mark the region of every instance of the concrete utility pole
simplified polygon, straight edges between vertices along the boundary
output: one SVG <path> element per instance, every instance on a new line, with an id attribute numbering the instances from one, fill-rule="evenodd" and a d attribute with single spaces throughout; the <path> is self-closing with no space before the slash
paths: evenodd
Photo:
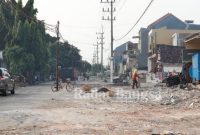
<path id="1" fill-rule="evenodd" d="M 57 37 L 57 41 L 56 54 L 56 88 L 57 92 L 58 90 L 59 85 L 58 87 L 59 84 L 59 67 L 58 69 L 59 65 L 59 38 L 60 40 L 59 33 L 60 35 L 59 28 L 60 23 L 58 20 L 56 30 Z"/>
<path id="2" fill-rule="evenodd" d="M 97 54 L 93 53 L 93 61 L 92 59 L 94 65 L 95 63 L 96 65 L 96 55 Z"/>
<path id="3" fill-rule="evenodd" d="M 101 66 L 102 64 L 101 72 L 103 76 L 103 47 L 105 43 L 104 42 L 104 36 L 103 25 L 102 27 L 102 32 L 96 33 L 100 35 L 101 36 L 96 38 L 99 39 L 100 39 L 100 44 L 98 41 L 97 44 L 100 45 L 101 45 Z"/>
<path id="4" fill-rule="evenodd" d="M 97 44 L 98 45 L 94 45 L 96 44 L 92 45 L 98 47 L 96 48 L 96 52 L 97 64 L 99 64 L 99 45 Z"/>
<path id="5" fill-rule="evenodd" d="M 113 17 L 113 12 L 115 12 L 115 8 L 113 8 L 113 4 L 115 3 L 115 0 L 112 0 L 108 1 L 110 0 L 105 1 L 101 0 L 101 4 L 102 3 L 110 4 L 110 10 L 109 8 L 106 10 L 105 11 L 103 7 L 103 12 L 109 12 L 110 13 L 110 17 L 112 18 L 107 17 L 109 18 L 105 19 L 104 17 L 102 18 L 103 20 L 107 20 L 111 22 L 111 50 L 110 65 L 110 79 L 112 84 L 113 80 L 113 39 L 114 41 L 113 34 L 113 22 L 115 19 L 114 15 Z"/>

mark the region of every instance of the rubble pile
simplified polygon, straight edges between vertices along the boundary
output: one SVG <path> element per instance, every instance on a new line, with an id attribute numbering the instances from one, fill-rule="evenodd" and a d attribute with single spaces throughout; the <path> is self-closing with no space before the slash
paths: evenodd
<path id="1" fill-rule="evenodd" d="M 89 85 L 84 85 L 82 89 L 84 92 L 89 93 L 91 92 L 92 87 Z"/>
<path id="2" fill-rule="evenodd" d="M 158 84 L 153 87 L 154 88 L 147 88 L 142 90 L 145 91 L 149 91 L 151 93 L 152 90 L 154 94 L 156 91 L 158 95 L 159 93 L 158 100 L 153 100 L 153 103 L 159 103 L 161 105 L 173 105 L 177 107 L 186 108 L 199 108 L 200 106 L 200 91 L 196 89 L 192 88 L 193 89 L 180 89 L 179 86 L 173 87 L 167 87 L 161 84 Z M 149 101 L 152 102 L 151 98 L 149 98 Z M 142 89 L 141 87 L 140 89 Z"/>
<path id="3" fill-rule="evenodd" d="M 199 108 L 200 106 L 200 92 L 199 90 L 191 89 L 180 89 L 179 86 L 169 87 L 168 87 L 164 84 L 160 83 L 162 84 L 150 85 L 146 84 L 142 84 L 140 88 L 136 89 L 132 89 L 130 86 L 114 87 L 116 86 L 110 87 L 109 85 L 109 88 L 105 86 L 106 87 L 100 87 L 98 88 L 94 86 L 93 87 L 89 85 L 85 85 L 82 87 L 82 91 L 83 91 L 82 95 L 89 93 L 91 93 L 91 95 L 89 99 L 92 100 L 104 99 L 105 102 L 109 101 L 110 103 L 115 102 L 121 102 L 145 104 L 150 105 L 164 105 L 169 106 L 169 105 L 177 107 L 186 108 Z M 102 95 L 100 94 L 106 93 L 102 96 L 98 96 L 98 94 Z M 92 97 L 92 94 L 96 94 L 96 96 Z"/>

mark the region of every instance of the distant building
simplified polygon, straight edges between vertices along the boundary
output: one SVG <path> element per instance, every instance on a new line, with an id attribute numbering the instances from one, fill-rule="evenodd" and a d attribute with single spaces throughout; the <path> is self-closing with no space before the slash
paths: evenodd
<path id="1" fill-rule="evenodd" d="M 148 51 L 148 36 L 149 30 L 145 28 L 141 28 L 139 32 L 139 38 L 138 49 L 139 53 L 137 57 L 139 58 L 137 58 L 138 60 L 138 68 L 141 69 L 146 70 L 147 68 Z"/>
<path id="2" fill-rule="evenodd" d="M 200 30 L 187 30 L 171 29 L 162 28 L 158 29 L 152 29 L 149 33 L 149 38 L 148 36 L 149 42 L 149 53 L 155 54 L 154 53 L 155 49 L 157 44 L 163 44 L 167 45 L 180 46 L 185 47 L 184 39 L 189 35 L 195 33 L 200 32 Z"/>
<path id="3" fill-rule="evenodd" d="M 138 66 L 136 56 L 137 56 L 138 44 L 133 43 L 129 41 L 121 45 L 114 50 L 114 62 L 115 72 L 116 74 L 120 74 L 124 73 L 129 70 L 133 68 L 133 67 L 137 67 Z"/>
<path id="4" fill-rule="evenodd" d="M 147 68 L 148 62 L 149 64 L 148 57 L 148 56 L 153 57 L 151 56 L 155 57 L 156 44 L 162 44 L 169 45 L 180 46 L 184 45 L 182 41 L 185 39 L 183 39 L 186 35 L 183 34 L 190 34 L 198 31 L 195 30 L 200 30 L 200 25 L 194 24 L 193 25 L 193 21 L 189 20 L 185 21 L 185 22 L 181 20 L 172 14 L 170 13 L 168 13 L 148 26 L 147 28 L 141 28 L 139 32 L 139 36 L 140 38 L 138 47 L 140 53 L 138 57 L 139 63 L 138 61 L 139 67 L 140 68 Z M 183 32 L 179 32 L 179 30 L 181 31 Z M 185 30 L 187 31 L 182 31 Z M 167 32 L 169 33 L 164 33 Z"/>
<path id="5" fill-rule="evenodd" d="M 123 64 L 124 64 L 123 67 L 124 65 L 123 70 L 124 72 L 128 71 L 132 71 L 131 70 L 134 66 L 134 68 L 138 68 L 137 54 L 138 52 L 138 44 L 134 43 L 133 44 L 129 44 L 127 49 L 128 50 L 124 51 Z"/>
<path id="6" fill-rule="evenodd" d="M 164 49 L 165 47 L 165 51 L 159 52 L 162 56 L 166 55 L 168 59 L 168 61 L 171 61 L 170 57 L 171 58 L 174 60 L 178 58 L 180 60 L 182 60 L 182 53 L 178 53 L 181 52 L 185 49 L 185 45 L 184 38 L 193 33 L 199 32 L 200 30 L 182 30 L 168 29 L 162 28 L 160 29 L 152 29 L 149 33 L 149 51 L 150 57 L 149 55 L 148 63 L 151 63 L 147 70 L 150 72 L 165 72 L 164 70 L 162 71 L 159 70 L 160 66 L 159 62 L 158 61 L 159 59 L 158 48 L 162 48 L 162 44 Z M 175 64 L 177 63 L 173 62 L 171 63 Z M 176 50 L 174 53 L 174 48 Z M 167 55 L 171 54 L 170 55 L 170 56 Z M 177 50 L 177 54 L 176 52 Z M 172 51 L 173 53 L 171 53 Z M 167 47 L 168 46 L 170 47 Z M 162 65 L 163 67 L 163 64 Z"/>

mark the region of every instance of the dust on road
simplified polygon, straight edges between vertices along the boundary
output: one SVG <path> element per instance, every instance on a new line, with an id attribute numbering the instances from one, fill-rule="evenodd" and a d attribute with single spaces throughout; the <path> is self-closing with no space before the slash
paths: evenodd
<path id="1" fill-rule="evenodd" d="M 200 91 L 196 90 L 180 90 L 178 87 L 173 89 L 162 86 L 155 86 L 151 84 L 143 84 L 141 88 L 134 90 L 127 86 L 122 87 L 118 86 L 107 86 L 111 89 L 116 92 L 116 96 L 110 97 L 104 93 L 97 93 L 96 90 L 101 86 L 99 82 L 98 85 L 93 85 L 93 88 L 98 87 L 97 89 L 93 89 L 91 93 L 85 93 L 81 90 L 81 86 L 73 92 L 69 93 L 63 90 L 56 93 L 51 92 L 50 85 L 51 84 L 47 83 L 42 85 L 19 88 L 16 91 L 16 95 L 10 95 L 7 97 L 0 97 L 0 133 L 10 135 L 28 135 L 26 134 L 35 135 L 45 134 L 52 135 L 56 134 L 67 135 L 80 135 L 84 134 L 89 135 L 133 135 L 166 133 L 181 134 L 200 134 Z"/>

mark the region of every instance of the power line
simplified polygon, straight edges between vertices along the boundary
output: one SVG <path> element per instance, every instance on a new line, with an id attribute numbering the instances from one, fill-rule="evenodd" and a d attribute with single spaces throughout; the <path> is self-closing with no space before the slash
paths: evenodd
<path id="1" fill-rule="evenodd" d="M 43 23 L 47 26 L 50 27 L 54 27 L 54 28 L 57 26 L 50 24 L 46 23 L 42 20 L 39 20 L 39 19 L 28 16 L 23 10 L 17 8 L 16 5 L 15 5 L 10 1 L 8 1 L 8 5 L 9 4 L 13 7 L 14 7 L 16 11 L 20 11 L 22 16 L 23 16 L 37 23 L 39 23 L 37 22 Z M 5 2 L 2 3 L 7 4 Z"/>
<path id="2" fill-rule="evenodd" d="M 124 0 L 121 7 L 117 10 L 116 17 L 118 15 L 121 10 L 122 10 L 125 5 L 127 1 L 128 0 Z"/>
<path id="3" fill-rule="evenodd" d="M 60 65 L 59 60 L 59 54 L 60 56 L 59 45 L 60 45 L 59 42 L 60 36 L 59 38 L 60 33 L 59 28 L 60 24 L 59 20 L 57 23 L 56 30 L 57 39 L 56 54 L 56 90 L 58 91 L 59 80 L 60 78 L 59 63 Z"/>
<path id="4" fill-rule="evenodd" d="M 103 25 L 102 27 L 102 31 L 98 33 L 97 34 L 101 37 L 97 37 L 97 39 L 98 39 L 101 41 L 96 43 L 99 45 L 101 45 L 101 72 L 103 76 L 103 47 L 105 43 L 104 42 L 104 36 Z"/>
<path id="5" fill-rule="evenodd" d="M 114 41 L 113 34 L 113 21 L 115 21 L 115 19 L 114 15 L 113 15 L 116 10 L 113 5 L 115 2 L 115 0 L 112 0 L 108 1 L 110 0 L 105 1 L 101 0 L 101 4 L 102 3 L 110 4 L 110 10 L 108 7 L 108 10 L 105 10 L 103 7 L 103 12 L 107 12 L 110 13 L 110 17 L 109 19 L 109 15 L 107 19 L 104 19 L 104 16 L 103 19 L 103 20 L 107 20 L 110 21 L 111 25 L 111 52 L 110 63 L 111 61 L 110 70 L 110 79 L 112 84 L 113 80 L 113 68 L 114 70 L 113 65 L 113 39 Z"/>
<path id="6" fill-rule="evenodd" d="M 14 7 L 15 10 L 17 11 L 17 10 L 21 12 L 21 15 L 27 18 L 32 20 L 33 21 L 37 23 L 39 22 L 44 24 L 45 25 L 45 29 L 56 34 L 58 30 L 57 31 L 58 23 L 57 26 L 55 25 L 50 24 L 46 23 L 42 20 L 37 20 L 39 19 L 28 16 L 23 10 L 17 8 L 12 2 L 8 2 L 8 3 L 9 4 L 13 7 Z M 63 41 L 65 41 L 63 37 L 62 37 Z M 7 3 L 4 2 L 4 4 L 7 4 Z M 5 5 L 2 6 L 5 8 Z M 61 36 L 62 36 L 61 33 L 59 32 Z"/>
<path id="7" fill-rule="evenodd" d="M 61 33 L 59 31 L 59 34 L 60 38 L 64 41 L 62 42 L 66 42 L 66 41 L 63 37 Z"/>
<path id="8" fill-rule="evenodd" d="M 115 5 L 116 6 L 118 6 L 120 4 L 121 0 L 115 0 L 117 1 Z"/>
<path id="9" fill-rule="evenodd" d="M 150 6 L 151 6 L 154 1 L 155 0 L 151 0 L 147 7 L 145 9 L 141 16 L 139 18 L 133 26 L 125 35 L 120 38 L 114 40 L 116 41 L 120 40 L 124 38 L 132 31 L 142 18 L 148 10 Z"/>
<path id="10" fill-rule="evenodd" d="M 68 28 L 72 28 L 75 29 L 73 28 L 81 29 L 79 28 L 84 29 L 95 29 L 97 27 L 95 26 L 87 26 L 73 25 L 62 25 L 62 27 Z"/>
<path id="11" fill-rule="evenodd" d="M 24 11 L 17 8 L 16 5 L 15 5 L 11 2 L 10 1 L 7 3 L 4 1 L 2 5 L 3 8 L 6 9 L 8 9 L 4 6 L 8 6 L 5 4 L 10 4 L 10 6 L 11 6 L 16 10 L 18 10 L 21 14 L 23 16 L 29 19 L 30 19 L 35 22 L 43 22 L 41 23 L 45 24 L 45 28 L 46 30 L 51 32 L 56 33 L 56 26 L 54 25 L 49 24 L 44 22 L 44 21 L 39 20 L 36 18 L 31 17 L 27 15 Z M 80 44 L 84 44 L 91 45 L 92 43 L 81 42 L 73 41 L 70 40 L 71 42 Z M 65 42 L 69 40 L 65 40 L 60 32 L 60 38 Z M 94 28 L 94 26 L 82 26 L 86 28 L 86 27 L 89 28 Z M 65 24 L 64 27 L 67 27 Z"/>
<path id="12" fill-rule="evenodd" d="M 96 59 L 97 57 L 96 61 L 98 65 L 99 63 L 99 44 L 93 44 L 95 45 L 92 45 L 96 47 Z"/>
<path id="13" fill-rule="evenodd" d="M 71 43 L 79 44 L 92 45 L 94 43 L 82 42 L 70 40 L 65 40 L 60 32 L 60 37 L 63 42 L 70 42 L 68 43 L 72 42 Z"/>

